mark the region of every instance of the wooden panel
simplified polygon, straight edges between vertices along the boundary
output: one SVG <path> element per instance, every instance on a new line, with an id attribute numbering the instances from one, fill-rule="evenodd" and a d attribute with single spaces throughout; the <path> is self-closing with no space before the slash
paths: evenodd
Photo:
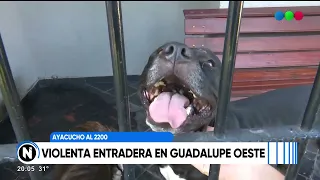
<path id="1" fill-rule="evenodd" d="M 293 86 L 298 85 L 313 84 L 314 80 L 315 79 L 297 79 L 293 80 L 283 80 L 275 81 L 277 80 L 265 81 L 256 81 L 238 82 L 234 82 L 232 85 L 232 90 L 238 91 L 241 90 L 258 90 L 271 89 L 275 89 Z"/>
<path id="2" fill-rule="evenodd" d="M 257 94 L 261 94 L 275 89 L 266 89 L 268 88 L 261 90 L 232 90 L 231 95 L 233 97 L 249 97 Z"/>
<path id="3" fill-rule="evenodd" d="M 245 89 L 240 90 L 242 89 L 233 88 L 231 94 L 231 101 L 239 100 L 241 99 L 245 99 L 245 98 L 260 94 L 277 89 L 277 88 L 290 87 L 297 85 L 303 85 L 301 84 L 285 84 L 281 86 L 275 86 L 271 88 L 275 88 L 273 89 L 269 89 L 272 87 L 263 86 L 259 88 L 262 88 L 260 89 L 253 89 L 249 87 Z M 304 83 L 305 84 L 310 84 L 310 86 L 313 82 L 312 80 L 312 83 L 308 82 Z"/>
<path id="4" fill-rule="evenodd" d="M 231 101 L 242 99 L 256 95 L 264 93 L 270 91 L 280 88 L 291 87 L 298 85 L 307 85 L 307 84 L 311 85 L 313 84 L 313 80 L 305 80 L 303 81 L 298 82 L 288 81 L 280 81 L 276 83 L 270 83 L 269 81 L 269 84 L 265 82 L 260 82 L 262 83 L 258 86 L 255 86 L 239 87 L 233 85 L 231 95 Z M 260 85 L 263 84 L 265 85 Z"/>
<path id="5" fill-rule="evenodd" d="M 265 32 L 263 33 L 278 32 L 316 32 L 320 31 L 320 16 L 308 16 L 303 18 L 303 20 L 299 21 L 294 20 L 290 21 L 282 20 L 284 21 L 278 21 L 273 17 L 268 17 L 246 18 L 242 18 L 241 23 L 240 29 L 240 33 L 260 33 Z M 206 34 L 204 35 L 213 34 L 224 34 L 226 26 L 226 18 L 210 18 L 206 19 L 185 19 L 185 34 L 190 35 L 197 35 Z"/>
<path id="6" fill-rule="evenodd" d="M 233 82 L 244 82 L 253 81 L 251 82 L 260 81 L 264 81 L 277 80 L 288 81 L 296 79 L 314 79 L 315 76 L 317 71 L 317 66 L 313 67 L 309 67 L 311 68 L 306 67 L 298 68 L 280 68 L 260 69 L 254 69 L 250 70 L 238 69 L 234 72 Z"/>
<path id="7" fill-rule="evenodd" d="M 289 87 L 297 85 L 308 84 L 313 84 L 314 78 L 316 73 L 317 67 L 312 68 L 290 68 L 282 69 L 274 68 L 266 70 L 257 69 L 246 71 L 248 70 L 241 70 L 235 72 L 233 81 L 232 90 L 232 101 L 241 99 L 249 97 L 255 95 L 264 93 L 278 88 Z"/>
<path id="8" fill-rule="evenodd" d="M 231 93 L 231 101 L 234 101 L 247 98 L 252 96 L 264 93 L 270 91 L 275 90 L 273 89 L 266 89 L 262 90 L 245 90 L 241 91 L 237 90 L 233 90 Z"/>
<path id="9" fill-rule="evenodd" d="M 235 67 L 238 68 L 254 68 L 275 67 L 286 67 L 307 66 L 315 66 L 319 65 L 320 59 L 320 51 L 311 51 L 309 52 L 289 52 L 269 53 L 247 54 L 237 54 L 236 59 L 236 63 Z M 222 59 L 222 55 L 221 54 L 216 56 L 220 57 L 219 58 L 221 62 Z"/>
<path id="10" fill-rule="evenodd" d="M 234 74 L 231 101 L 245 98 L 280 88 L 306 84 L 313 84 L 314 79 L 320 59 L 320 6 L 314 7 L 293 7 L 259 8 L 243 8 L 242 19 L 236 64 L 236 70 Z M 201 9 L 197 10 L 184 10 L 185 18 L 185 32 L 189 35 L 217 35 L 222 36 L 225 32 L 227 13 L 228 9 Z M 197 38 L 186 38 L 185 43 L 191 47 L 203 47 L 208 48 L 217 54 L 221 60 L 224 43 L 224 37 Z M 294 20 L 290 21 L 276 21 L 273 14 L 277 11 L 285 12 L 289 10 L 303 12 L 304 16 L 303 20 L 299 21 Z"/>
<path id="11" fill-rule="evenodd" d="M 243 8 L 242 17 L 269 17 L 274 16 L 274 12 L 280 11 L 285 12 L 289 10 L 293 12 L 298 11 L 299 11 L 303 12 L 304 16 L 319 15 L 320 15 L 320 6 L 307 6 L 303 7 L 299 6 L 301 7 L 273 7 L 253 8 Z M 221 17 L 227 17 L 228 11 L 228 9 L 191 9 L 187 10 L 184 10 L 184 15 L 186 19 L 193 18 L 200 18 Z"/>
<path id="12" fill-rule="evenodd" d="M 238 48 L 238 52 L 268 52 L 291 51 L 320 50 L 320 35 L 307 35 L 303 36 L 292 36 L 270 37 L 239 37 Z M 216 38 L 185 38 L 185 44 L 191 47 L 204 47 L 209 49 L 216 53 L 223 53 L 224 37 L 218 37 Z"/>

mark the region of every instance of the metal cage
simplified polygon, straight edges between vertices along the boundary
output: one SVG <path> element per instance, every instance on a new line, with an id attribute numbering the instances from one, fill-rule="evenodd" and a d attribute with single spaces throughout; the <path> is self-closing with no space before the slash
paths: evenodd
<path id="1" fill-rule="evenodd" d="M 243 1 L 229 1 L 228 15 L 224 45 L 221 78 L 220 83 L 218 109 L 214 132 L 208 132 L 185 134 L 183 136 L 177 135 L 174 140 L 177 141 L 201 141 L 214 142 L 218 141 L 222 142 L 235 141 L 299 141 L 298 158 L 298 163 L 302 158 L 305 151 L 308 139 L 317 139 L 320 135 L 320 130 L 312 127 L 315 121 L 315 116 L 320 106 L 320 69 L 319 67 L 314 82 L 313 87 L 306 110 L 305 111 L 301 126 L 286 126 L 274 128 L 267 128 L 263 129 L 263 134 L 252 133 L 252 129 L 242 129 L 225 133 L 224 122 L 226 115 L 227 106 L 230 100 L 232 81 L 237 47 L 241 21 L 241 17 L 243 6 Z M 126 68 L 123 30 L 121 4 L 121 1 L 105 1 L 107 14 L 112 62 L 116 96 L 116 102 L 118 114 L 119 131 L 131 131 L 129 110 L 129 98 L 127 93 Z M 19 98 L 10 67 L 2 39 L 0 34 L 0 87 L 3 99 L 18 142 L 31 139 L 28 132 L 26 122 L 23 116 Z M 295 165 L 290 165 L 285 176 L 285 180 L 291 180 L 296 179 L 297 174 L 300 164 Z M 124 180 L 135 180 L 134 168 L 132 165 L 124 165 Z M 220 165 L 211 165 L 208 180 L 218 180 L 220 168 Z M 41 180 L 42 178 L 40 174 L 36 172 L 28 172 L 32 180 Z"/>

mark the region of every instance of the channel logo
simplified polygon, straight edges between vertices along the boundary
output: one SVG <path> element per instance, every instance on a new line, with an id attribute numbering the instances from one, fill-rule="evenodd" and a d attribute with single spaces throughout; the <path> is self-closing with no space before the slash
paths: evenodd
<path id="1" fill-rule="evenodd" d="M 280 21 L 284 19 L 288 21 L 290 21 L 294 19 L 298 21 L 302 20 L 304 16 L 302 12 L 300 11 L 293 12 L 291 11 L 287 11 L 284 13 L 281 11 L 277 11 L 274 15 L 275 19 L 279 21 Z"/>
<path id="2" fill-rule="evenodd" d="M 25 141 L 20 143 L 17 145 L 17 152 L 16 150 L 18 160 L 23 163 L 28 163 L 34 160 L 35 159 L 40 157 L 40 150 L 38 146 L 33 142 L 29 141 Z"/>

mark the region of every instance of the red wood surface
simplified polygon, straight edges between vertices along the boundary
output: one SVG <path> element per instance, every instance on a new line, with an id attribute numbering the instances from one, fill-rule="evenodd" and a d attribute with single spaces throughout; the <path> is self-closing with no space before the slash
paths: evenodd
<path id="1" fill-rule="evenodd" d="M 264 37 L 239 37 L 238 48 L 238 52 L 268 52 L 291 51 L 320 50 L 320 35 L 309 35 L 305 36 L 286 36 Z M 204 47 L 209 49 L 216 53 L 222 53 L 224 44 L 224 37 L 210 38 L 201 38 L 192 37 L 188 38 L 185 38 L 185 44 L 191 47 Z"/>
<path id="2" fill-rule="evenodd" d="M 306 16 L 300 21 L 295 20 L 289 21 L 284 20 L 282 21 L 278 21 L 273 17 L 262 17 L 242 18 L 241 23 L 240 29 L 240 33 L 260 33 L 283 32 L 315 32 L 320 31 L 320 16 Z M 202 35 L 215 34 L 225 34 L 226 22 L 227 18 L 207 18 L 205 19 L 185 19 L 185 34 L 190 35 L 196 35 L 204 34 Z"/>
<path id="3" fill-rule="evenodd" d="M 249 90 L 251 89 L 245 90 L 237 90 L 239 91 L 232 90 L 232 97 L 247 97 L 252 96 L 256 94 L 259 94 L 267 92 L 272 90 L 274 89 L 265 88 L 267 89 L 261 90 Z"/>
<path id="4" fill-rule="evenodd" d="M 316 74 L 317 69 L 317 65 L 313 67 L 309 67 L 289 68 L 279 68 L 257 69 L 253 69 L 249 70 L 243 69 L 236 69 L 234 73 L 233 83 L 237 83 L 242 82 L 247 82 L 249 81 L 254 83 L 258 81 L 262 81 L 279 80 L 283 81 L 298 80 L 306 80 L 311 79 L 313 80 Z"/>
<path id="5" fill-rule="evenodd" d="M 315 79 L 295 79 L 291 80 L 278 80 L 260 81 L 255 81 L 239 82 L 235 82 L 231 85 L 233 86 L 232 89 L 236 91 L 249 90 L 260 90 L 271 89 L 275 89 L 293 86 L 297 85 L 301 85 L 312 84 L 314 80 Z"/>
<path id="6" fill-rule="evenodd" d="M 243 9 L 238 48 L 238 52 L 236 60 L 235 71 L 232 86 L 232 96 L 231 101 L 245 98 L 275 89 L 280 88 L 313 83 L 317 68 L 320 61 L 320 6 L 314 7 L 293 7 L 259 8 L 245 8 Z M 185 43 L 191 47 L 203 47 L 208 48 L 217 54 L 221 61 L 223 52 L 225 27 L 226 27 L 227 9 L 202 9 L 196 10 L 192 9 L 190 10 L 184 10 L 185 20 L 185 33 L 188 35 L 218 35 L 209 37 L 190 37 L 185 38 Z M 289 10 L 303 12 L 304 18 L 300 21 L 293 20 L 289 21 L 284 20 L 280 21 L 275 20 L 274 13 L 278 11 L 284 12 Z"/>
<path id="7" fill-rule="evenodd" d="M 291 87 L 297 85 L 304 85 L 311 84 L 313 83 L 313 79 L 308 79 L 306 80 L 300 80 L 280 81 L 262 81 L 258 83 L 256 83 L 252 85 L 252 82 L 250 82 L 244 83 L 240 85 L 237 83 L 233 83 L 233 85 L 231 95 L 231 101 L 242 99 L 259 94 L 260 94 L 276 89 L 280 88 Z"/>
<path id="8" fill-rule="evenodd" d="M 299 11 L 303 12 L 304 16 L 320 15 L 320 6 L 307 6 L 303 7 L 273 7 L 253 8 L 244 8 L 242 13 L 242 17 L 273 17 L 275 12 L 280 11 L 285 12 L 290 10 L 293 12 Z M 227 9 L 189 9 L 183 11 L 186 19 L 195 18 L 201 18 L 220 17 L 227 17 L 228 11 Z"/>
<path id="9" fill-rule="evenodd" d="M 235 67 L 240 69 L 241 68 L 254 68 L 275 67 L 289 67 L 310 66 L 315 66 L 319 65 L 320 61 L 320 51 L 315 51 L 303 52 L 299 51 L 301 52 L 288 52 L 268 53 L 246 54 L 237 54 Z M 217 55 L 221 61 L 222 59 L 222 55 L 220 54 L 221 55 Z"/>

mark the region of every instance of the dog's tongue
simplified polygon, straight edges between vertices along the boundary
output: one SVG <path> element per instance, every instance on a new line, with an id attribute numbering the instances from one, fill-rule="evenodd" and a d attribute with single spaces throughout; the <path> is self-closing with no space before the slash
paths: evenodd
<path id="1" fill-rule="evenodd" d="M 169 92 L 162 92 L 150 105 L 149 110 L 151 118 L 156 122 L 160 123 L 164 123 L 165 122 L 170 124 L 172 128 L 177 128 L 181 126 L 186 119 L 187 117 L 187 113 L 185 107 L 189 104 L 189 100 L 184 96 L 179 94 L 173 94 Z"/>

